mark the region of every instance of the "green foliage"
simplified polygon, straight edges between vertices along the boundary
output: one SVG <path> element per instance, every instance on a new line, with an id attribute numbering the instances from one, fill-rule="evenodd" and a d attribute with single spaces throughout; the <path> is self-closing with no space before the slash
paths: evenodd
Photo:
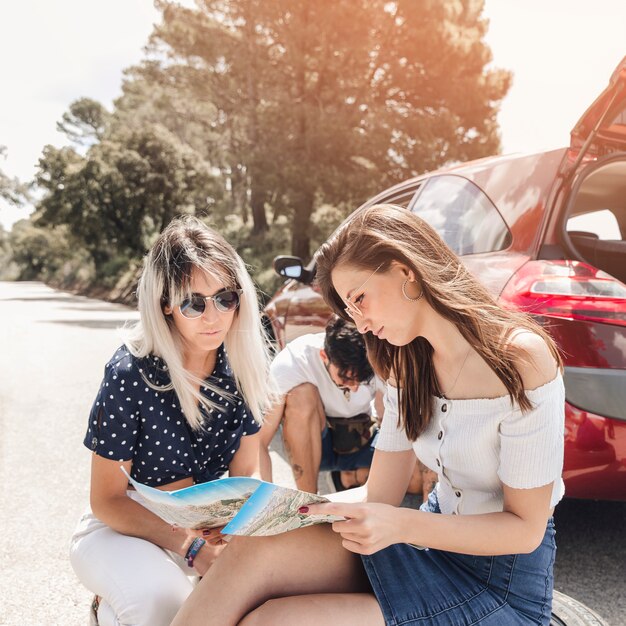
<path id="1" fill-rule="evenodd" d="M 248 267 L 250 273 L 260 290 L 262 299 L 268 299 L 283 281 L 272 269 L 273 258 L 280 254 L 288 254 L 290 238 L 290 226 L 288 220 L 283 216 L 276 219 L 267 233 L 263 235 L 256 233 L 251 225 L 244 223 L 240 216 L 233 215 L 226 219 L 221 231 L 227 240 L 233 245 Z M 209 225 L 217 227 L 212 221 L 206 220 Z"/>
<path id="2" fill-rule="evenodd" d="M 259 288 L 263 299 L 268 299 L 285 280 L 273 271 L 273 258 L 278 255 L 290 254 L 291 226 L 286 216 L 282 215 L 276 216 L 271 222 L 271 227 L 267 234 L 261 236 L 254 233 L 252 227 L 243 223 L 242 219 L 238 216 L 233 215 L 226 220 L 224 226 L 220 230 L 226 238 L 235 248 L 245 261 L 252 276 Z M 346 216 L 346 212 L 330 205 L 322 205 L 314 213 L 312 217 L 311 238 L 312 243 L 316 248 L 327 238 Z M 217 226 L 212 220 L 206 220 L 210 226 Z"/>
<path id="3" fill-rule="evenodd" d="M 12 205 L 18 206 L 22 204 L 30 198 L 28 185 L 23 184 L 16 178 L 11 178 L 8 176 L 0 169 L 0 197 Z M 0 157 L 5 159 L 6 153 L 6 147 L 0 145 Z"/>
<path id="4" fill-rule="evenodd" d="M 153 125 L 140 130 L 132 130 L 104 140 L 92 146 L 84 158 L 71 148 L 57 149 L 47 145 L 40 160 L 37 181 L 48 192 L 38 204 L 34 220 L 40 226 L 69 225 L 75 238 L 89 253 L 95 265 L 98 277 L 104 276 L 111 267 L 108 263 L 121 255 L 129 259 L 142 256 L 154 238 L 175 215 L 194 211 L 199 208 L 210 211 L 221 191 L 213 185 L 213 177 L 207 165 L 188 147 L 182 144 L 163 126 Z"/>
<path id="5" fill-rule="evenodd" d="M 295 2 L 291 0 L 203 0 L 195 10 L 162 0 L 163 23 L 156 28 L 152 38 L 151 77 L 213 102 L 217 112 L 213 126 L 223 138 L 223 157 L 232 172 L 242 173 L 255 215 L 255 198 L 264 211 L 266 202 L 292 220 L 292 253 L 309 257 L 311 215 L 320 202 L 357 205 L 375 190 L 451 161 L 490 155 L 500 148 L 495 118 L 498 105 L 510 86 L 508 73 L 486 68 L 492 58 L 484 40 L 483 0 L 451 2 L 402 0 L 337 0 L 333 2 Z"/>
<path id="6" fill-rule="evenodd" d="M 108 289 L 113 289 L 116 285 L 120 276 L 124 274 L 131 264 L 132 259 L 122 254 L 119 254 L 108 259 L 100 269 L 99 274 L 100 277 L 99 282 L 102 287 Z"/>
<path id="7" fill-rule="evenodd" d="M 19 273 L 19 268 L 12 258 L 12 253 L 9 233 L 0 224 L 0 280 L 15 280 Z"/>
<path id="8" fill-rule="evenodd" d="M 69 110 L 63 114 L 61 121 L 57 123 L 57 130 L 65 134 L 70 140 L 79 145 L 85 145 L 94 143 L 103 139 L 108 124 L 110 120 L 110 114 L 102 104 L 90 98 L 82 98 L 73 102 L 70 106 Z"/>
<path id="9" fill-rule="evenodd" d="M 19 270 L 15 278 L 19 280 L 43 280 L 60 285 L 65 285 L 89 282 L 90 274 L 84 252 L 79 248 L 75 248 L 72 244 L 72 239 L 67 225 L 54 228 L 43 228 L 37 226 L 27 219 L 16 222 L 13 227 L 8 239 L 10 251 L 10 260 L 16 264 Z"/>

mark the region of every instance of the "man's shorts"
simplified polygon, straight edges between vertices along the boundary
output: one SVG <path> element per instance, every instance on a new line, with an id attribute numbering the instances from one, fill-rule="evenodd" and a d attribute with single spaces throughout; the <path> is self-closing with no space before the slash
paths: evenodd
<path id="1" fill-rule="evenodd" d="M 322 471 L 348 471 L 358 469 L 356 468 L 370 467 L 373 457 L 376 441 L 378 437 L 378 429 L 376 428 L 374 433 L 366 445 L 352 454 L 338 454 L 333 450 L 332 433 L 331 429 L 327 426 L 322 433 L 322 455 L 320 469 Z"/>

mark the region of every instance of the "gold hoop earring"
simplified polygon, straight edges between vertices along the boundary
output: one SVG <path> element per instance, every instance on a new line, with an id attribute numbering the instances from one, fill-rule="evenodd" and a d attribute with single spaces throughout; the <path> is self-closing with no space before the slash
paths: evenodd
<path id="1" fill-rule="evenodd" d="M 418 301 L 422 298 L 423 294 L 423 288 L 422 290 L 418 296 L 414 298 L 410 297 L 406 292 L 406 286 L 409 281 L 408 277 L 404 282 L 401 289 L 402 293 L 405 298 L 406 299 L 412 302 L 414 302 Z"/>

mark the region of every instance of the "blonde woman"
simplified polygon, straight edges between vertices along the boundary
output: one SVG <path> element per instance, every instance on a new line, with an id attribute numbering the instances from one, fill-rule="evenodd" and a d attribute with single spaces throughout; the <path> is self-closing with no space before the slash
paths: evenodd
<path id="1" fill-rule="evenodd" d="M 119 465 L 140 482 L 168 491 L 219 478 L 226 470 L 232 475 L 259 476 L 259 422 L 271 400 L 268 382 L 269 356 L 261 324 L 255 288 L 240 257 L 222 237 L 192 216 L 175 219 L 161 234 L 146 257 L 138 291 L 140 320 L 105 367 L 104 379 L 92 408 L 84 443 L 92 452 L 90 510 L 81 520 L 71 542 L 71 562 L 81 582 L 96 595 L 97 620 L 99 624 L 168 625 L 191 590 L 196 576 L 205 574 L 225 546 L 216 536 L 169 525 L 138 502 Z"/>
<path id="2" fill-rule="evenodd" d="M 356 213 L 317 253 L 317 277 L 325 300 L 337 314 L 354 321 L 366 338 L 373 369 L 388 382 L 385 413 L 363 502 L 313 505 L 301 513 L 334 513 L 346 520 L 261 540 L 236 539 L 189 598 L 172 624 L 300 624 L 335 623 L 345 625 L 494 625 L 550 624 L 555 538 L 552 514 L 564 491 L 562 480 L 564 397 L 560 358 L 553 342 L 540 326 L 521 314 L 501 308 L 426 222 L 407 211 L 391 206 L 375 206 Z M 438 484 L 420 510 L 398 508 L 409 481 L 416 456 L 438 474 Z M 233 599 L 228 603 L 218 603 L 218 592 Z"/>

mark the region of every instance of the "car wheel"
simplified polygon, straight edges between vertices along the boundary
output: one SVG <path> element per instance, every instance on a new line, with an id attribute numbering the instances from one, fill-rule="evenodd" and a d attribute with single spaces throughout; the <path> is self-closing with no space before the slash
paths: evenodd
<path id="1" fill-rule="evenodd" d="M 593 611 L 581 603 L 570 597 L 554 590 L 552 610 L 552 616 L 550 626 L 608 626 L 608 623 Z"/>

